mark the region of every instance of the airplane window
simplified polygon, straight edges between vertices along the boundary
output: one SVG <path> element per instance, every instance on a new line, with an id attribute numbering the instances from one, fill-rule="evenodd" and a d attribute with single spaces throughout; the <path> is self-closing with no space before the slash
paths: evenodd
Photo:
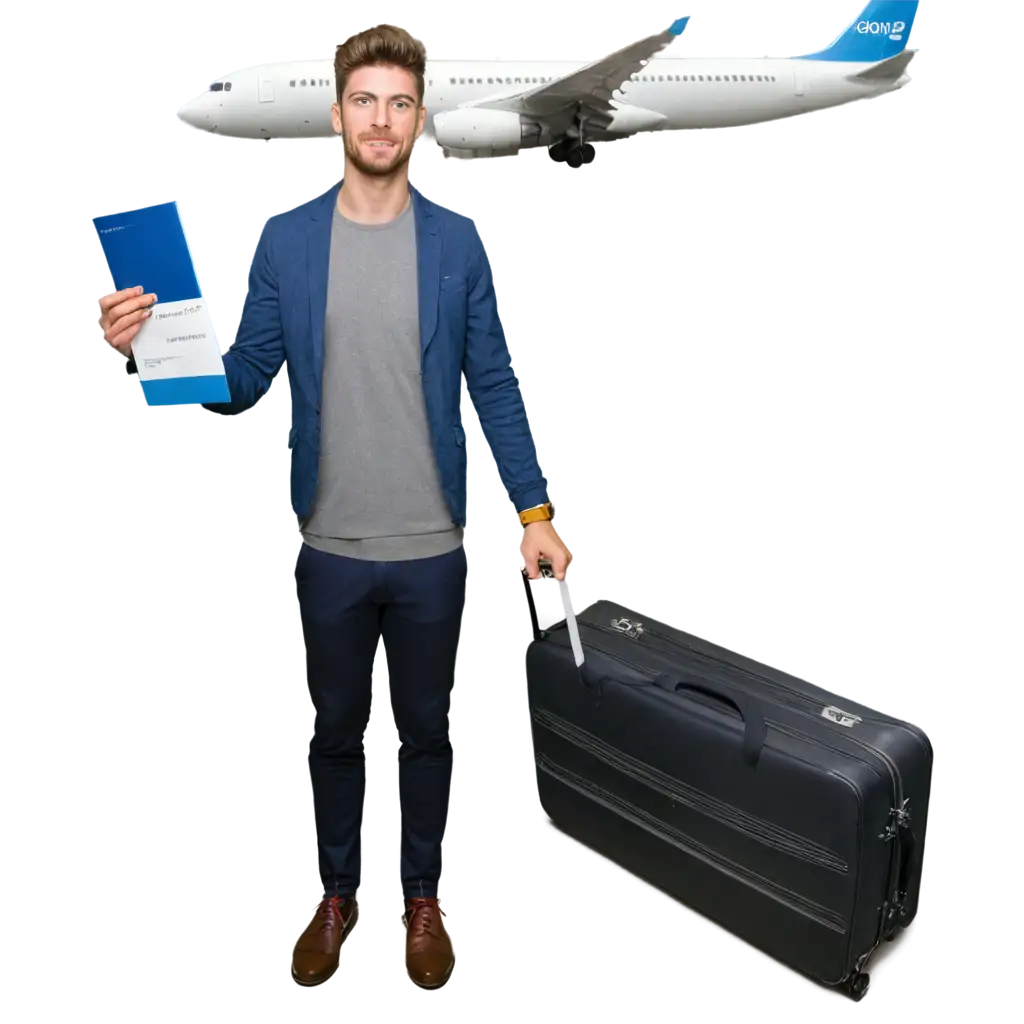
<path id="1" fill-rule="evenodd" d="M 210 87 L 210 91 L 221 91 L 223 88 L 223 83 L 213 83 Z"/>
<path id="2" fill-rule="evenodd" d="M 481 78 L 479 78 L 476 80 L 478 84 L 483 84 L 483 79 Z"/>
<path id="3" fill-rule="evenodd" d="M 517 84 L 521 84 L 521 79 L 520 77 L 516 77 L 515 79 L 515 83 Z"/>
<path id="4" fill-rule="evenodd" d="M 304 86 L 303 87 L 307 85 L 307 83 L 306 79 L 302 79 L 300 82 L 300 86 Z"/>
<path id="5" fill-rule="evenodd" d="M 732 79 L 734 82 L 739 80 L 737 75 L 734 75 L 733 74 Z"/>
<path id="6" fill-rule="evenodd" d="M 290 87 L 295 87 L 296 83 L 296 80 L 292 80 L 288 83 Z"/>
<path id="7" fill-rule="evenodd" d="M 450 77 L 450 84 L 455 85 L 456 83 L 456 78 L 452 77 L 451 79 Z"/>
<path id="8" fill-rule="evenodd" d="M 488 84 L 493 84 L 493 77 L 489 77 L 487 81 L 488 81 Z"/>

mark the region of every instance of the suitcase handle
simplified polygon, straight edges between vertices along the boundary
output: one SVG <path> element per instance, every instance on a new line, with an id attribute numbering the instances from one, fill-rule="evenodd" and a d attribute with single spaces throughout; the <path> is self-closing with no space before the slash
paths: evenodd
<path id="1" fill-rule="evenodd" d="M 901 904 L 905 903 L 907 894 L 915 880 L 918 866 L 918 859 L 917 840 L 912 827 L 907 823 L 906 828 L 906 834 L 903 838 L 899 876 L 897 884 L 897 897 Z"/>
<path id="2" fill-rule="evenodd" d="M 566 581 L 559 580 L 562 601 L 575 662 L 578 669 L 584 663 L 584 656 L 573 611 Z M 525 566 L 520 569 L 523 578 L 535 641 L 543 639 L 544 631 L 540 630 L 530 583 L 530 579 Z M 550 559 L 540 558 L 538 562 L 541 578 L 555 578 Z"/>
<path id="3" fill-rule="evenodd" d="M 552 629 L 561 628 L 561 623 L 556 626 L 545 622 L 538 603 L 537 589 L 544 583 L 549 584 L 555 578 L 555 574 L 548 559 L 542 558 L 539 566 L 541 570 L 541 581 L 537 583 L 532 582 L 526 573 L 525 567 L 519 570 L 520 597 L 526 609 L 526 620 L 531 638 L 535 640 L 545 640 Z"/>
<path id="4" fill-rule="evenodd" d="M 703 679 L 697 680 L 690 679 L 668 673 L 662 673 L 653 681 L 656 685 L 670 692 L 674 693 L 681 689 L 690 689 L 712 696 L 734 707 L 740 715 L 744 723 L 743 754 L 744 760 L 749 764 L 754 765 L 758 762 L 766 737 L 766 723 L 757 703 L 744 694 L 722 684 Z"/>

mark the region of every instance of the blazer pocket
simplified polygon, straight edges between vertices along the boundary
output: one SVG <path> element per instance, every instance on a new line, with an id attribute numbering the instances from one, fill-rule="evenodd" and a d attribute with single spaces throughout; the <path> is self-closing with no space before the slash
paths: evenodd
<path id="1" fill-rule="evenodd" d="M 298 432 L 297 427 L 293 426 L 290 430 L 288 438 L 288 446 L 290 450 L 294 447 Z"/>

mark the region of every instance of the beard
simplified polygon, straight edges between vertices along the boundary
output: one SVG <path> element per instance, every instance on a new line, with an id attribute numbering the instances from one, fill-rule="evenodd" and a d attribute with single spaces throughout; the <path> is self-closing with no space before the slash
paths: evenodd
<path id="1" fill-rule="evenodd" d="M 390 159 L 384 159 L 383 156 L 367 160 L 362 154 L 358 140 L 353 140 L 347 133 L 343 133 L 343 141 L 346 153 L 353 165 L 362 173 L 369 176 L 386 176 L 392 174 L 410 160 L 411 152 L 411 147 L 397 146 L 391 151 Z"/>

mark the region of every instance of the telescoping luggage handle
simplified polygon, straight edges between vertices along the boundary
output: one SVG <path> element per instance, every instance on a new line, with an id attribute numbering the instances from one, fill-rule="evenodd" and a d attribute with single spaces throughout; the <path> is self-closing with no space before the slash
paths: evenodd
<path id="1" fill-rule="evenodd" d="M 555 580 L 555 574 L 549 559 L 543 557 L 538 563 L 542 580 L 551 580 L 551 598 L 557 602 L 569 634 L 569 645 L 572 649 L 572 658 L 579 669 L 584 663 L 583 643 L 580 638 L 580 629 L 575 615 L 590 595 L 582 593 L 579 587 L 566 581 Z M 535 631 L 541 631 L 535 596 L 530 593 L 528 599 L 531 619 L 534 624 Z M 520 571 L 527 590 L 532 586 L 523 567 Z"/>

